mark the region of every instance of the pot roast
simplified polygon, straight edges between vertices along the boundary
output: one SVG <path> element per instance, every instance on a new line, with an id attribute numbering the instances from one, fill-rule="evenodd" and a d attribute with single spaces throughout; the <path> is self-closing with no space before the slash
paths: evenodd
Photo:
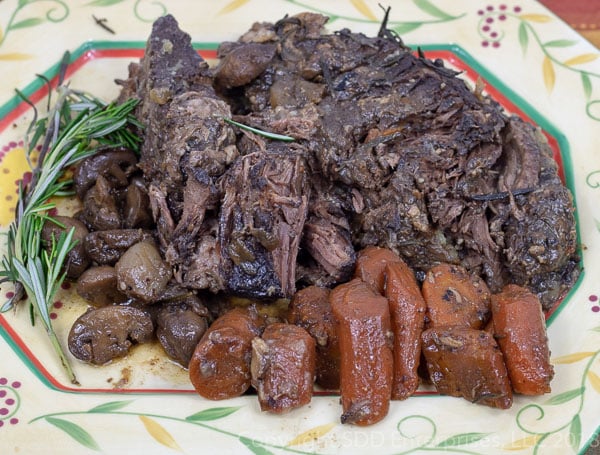
<path id="1" fill-rule="evenodd" d="M 131 64 L 129 79 L 122 81 L 121 99 L 132 97 L 140 99 L 136 114 L 145 127 L 140 161 L 157 230 L 160 250 L 181 286 L 262 299 L 290 298 L 297 289 L 314 284 L 330 286 L 350 278 L 356 258 L 355 251 L 374 244 L 393 250 L 423 278 L 424 272 L 439 263 L 457 264 L 482 278 L 493 293 L 499 291 L 510 282 L 532 289 L 547 310 L 577 280 L 579 259 L 572 197 L 561 180 L 547 140 L 539 128 L 505 113 L 495 101 L 470 87 L 440 60 L 431 61 L 410 49 L 383 24 L 378 36 L 370 37 L 344 29 L 332 34 L 323 32 L 327 17 L 305 12 L 273 23 L 257 23 L 237 41 L 222 43 L 217 52 L 221 63 L 212 70 L 193 48 L 190 40 L 171 15 L 156 20 L 142 62 Z M 238 128 L 227 121 L 231 118 L 248 126 L 294 138 L 294 142 L 283 142 Z"/>

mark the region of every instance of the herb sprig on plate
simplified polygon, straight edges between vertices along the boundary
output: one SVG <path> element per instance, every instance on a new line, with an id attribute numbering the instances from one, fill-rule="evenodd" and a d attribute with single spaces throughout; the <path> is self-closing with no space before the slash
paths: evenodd
<path id="1" fill-rule="evenodd" d="M 0 312 L 8 311 L 21 301 L 27 299 L 30 303 L 32 324 L 39 318 L 72 383 L 76 384 L 77 380 L 53 328 L 50 316 L 50 309 L 56 293 L 65 279 L 64 265 L 68 253 L 75 246 L 74 229 L 62 233 L 47 246 L 42 245 L 41 231 L 45 222 L 60 223 L 52 218 L 51 211 L 56 206 L 51 198 L 71 194 L 72 181 L 65 177 L 65 171 L 81 160 L 95 153 L 103 147 L 126 146 L 137 151 L 141 139 L 132 132 L 132 126 L 141 127 L 132 114 L 138 101 L 131 100 L 119 105 L 112 103 L 108 104 L 89 94 L 71 88 L 62 82 L 71 56 L 66 52 L 59 70 L 56 100 L 51 104 L 52 88 L 49 89 L 48 114 L 39 120 L 37 110 L 21 93 L 17 92 L 34 109 L 34 118 L 26 134 L 26 154 L 32 170 L 32 181 L 26 186 L 19 185 L 19 196 L 15 219 L 10 226 L 7 235 L 7 248 L 0 267 L 0 282 L 12 281 L 15 288 L 14 296 L 0 307 Z M 31 166 L 31 156 L 41 143 L 36 167 Z"/>

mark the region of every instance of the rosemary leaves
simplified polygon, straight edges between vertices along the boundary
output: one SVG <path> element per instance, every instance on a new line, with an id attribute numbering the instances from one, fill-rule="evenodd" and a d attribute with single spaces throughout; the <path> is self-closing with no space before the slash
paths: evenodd
<path id="1" fill-rule="evenodd" d="M 34 118 L 26 136 L 26 152 L 28 157 L 40 143 L 41 148 L 37 166 L 32 169 L 32 182 L 25 187 L 20 187 L 15 219 L 9 227 L 6 252 L 0 264 L 0 282 L 12 282 L 15 287 L 14 296 L 0 307 L 0 312 L 5 312 L 16 306 L 19 301 L 27 299 L 30 303 L 33 323 L 39 318 L 72 383 L 78 383 L 52 326 L 50 315 L 50 309 L 55 295 L 65 278 L 63 267 L 67 254 L 74 246 L 73 229 L 63 233 L 47 248 L 43 248 L 40 234 L 43 224 L 49 220 L 54 221 L 49 212 L 56 207 L 51 198 L 70 194 L 71 181 L 63 177 L 66 169 L 105 146 L 124 146 L 137 150 L 141 139 L 132 132 L 132 126 L 140 127 L 132 113 L 138 101 L 131 100 L 119 105 L 106 103 L 89 94 L 72 89 L 63 83 L 64 73 L 70 57 L 68 52 L 63 59 L 54 103 L 49 99 L 47 116 L 38 120 L 37 111 L 34 106 Z"/>

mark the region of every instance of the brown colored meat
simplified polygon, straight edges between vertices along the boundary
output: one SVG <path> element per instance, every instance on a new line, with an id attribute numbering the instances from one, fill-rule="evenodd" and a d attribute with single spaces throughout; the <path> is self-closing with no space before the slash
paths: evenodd
<path id="1" fill-rule="evenodd" d="M 373 246 L 368 246 L 358 252 L 355 268 L 355 277 L 359 278 L 373 288 L 377 292 L 383 295 L 385 282 L 385 269 L 387 264 L 401 261 L 400 257 L 390 249 Z"/>
<path id="2" fill-rule="evenodd" d="M 189 373 L 190 379 L 197 392 L 203 397 L 214 400 L 221 400 L 242 395 L 251 386 L 251 374 L 250 369 L 252 350 L 252 340 L 261 334 L 261 324 L 255 312 L 250 308 L 241 308 L 237 307 L 230 310 L 217 319 L 204 334 L 196 347 L 189 364 Z"/>
<path id="3" fill-rule="evenodd" d="M 439 393 L 464 398 L 471 402 L 503 409 L 509 408 L 512 404 L 512 390 L 502 353 L 492 335 L 485 331 L 459 326 L 446 326 L 428 329 L 422 333 L 423 350 L 429 375 Z"/>
<path id="4" fill-rule="evenodd" d="M 232 166 L 222 181 L 224 196 L 220 214 L 218 239 L 220 243 L 221 261 L 220 268 L 224 276 L 226 289 L 232 294 L 256 298 L 290 298 L 295 291 L 296 261 L 300 240 L 306 217 L 309 195 L 304 161 L 300 155 L 290 152 L 256 152 L 243 156 Z"/>
<path id="5" fill-rule="evenodd" d="M 388 301 L 394 338 L 394 376 L 392 390 L 392 399 L 406 399 L 417 390 L 419 383 L 418 369 L 421 355 L 421 335 L 423 330 L 426 305 L 412 270 L 402 261 L 387 264 L 385 270 L 386 281 L 385 286 L 385 294 Z"/>
<path id="6" fill-rule="evenodd" d="M 336 322 L 336 328 L 339 338 L 341 362 L 340 377 L 340 392 L 343 411 L 340 422 L 364 426 L 376 423 L 384 418 L 388 412 L 392 389 L 393 371 L 392 335 L 390 317 L 387 299 L 377 294 L 365 283 L 359 279 L 354 279 L 349 282 L 338 286 L 330 293 L 330 300 Z"/>
<path id="7" fill-rule="evenodd" d="M 339 343 L 335 327 L 335 323 L 329 298 L 329 289 L 315 286 L 310 286 L 296 292 L 290 302 L 288 314 L 288 321 L 305 329 L 316 340 L 316 383 L 327 389 L 339 389 L 340 361 Z"/>
<path id="8" fill-rule="evenodd" d="M 459 325 L 476 329 L 482 329 L 490 318 L 490 292 L 484 281 L 478 277 L 471 275 L 461 266 L 450 264 L 439 264 L 428 271 L 422 286 L 422 293 L 427 305 L 426 321 L 428 328 L 449 325 Z"/>
<path id="9" fill-rule="evenodd" d="M 494 334 L 503 353 L 514 391 L 521 394 L 530 395 L 539 395 L 551 392 L 550 383 L 554 374 L 553 368 L 550 362 L 550 353 L 546 331 L 545 321 L 540 301 L 534 294 L 522 287 L 515 285 L 507 285 L 501 293 L 492 295 L 492 309 L 494 329 Z"/>
<path id="10" fill-rule="evenodd" d="M 252 356 L 251 365 L 252 385 L 257 391 L 259 403 L 262 411 L 269 411 L 275 413 L 284 413 L 309 403 L 312 397 L 315 374 L 315 341 L 306 330 L 296 325 L 283 323 L 273 323 L 266 327 L 261 337 L 256 337 L 252 342 Z"/>

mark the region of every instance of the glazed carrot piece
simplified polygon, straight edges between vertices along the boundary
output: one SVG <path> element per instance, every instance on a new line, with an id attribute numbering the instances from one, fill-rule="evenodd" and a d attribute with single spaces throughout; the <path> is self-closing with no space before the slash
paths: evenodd
<path id="1" fill-rule="evenodd" d="M 330 390 L 339 388 L 340 362 L 339 342 L 335 329 L 335 322 L 329 300 L 330 289 L 316 286 L 310 286 L 296 292 L 290 302 L 287 319 L 291 323 L 303 328 L 316 340 L 316 383 L 322 387 Z"/>
<path id="2" fill-rule="evenodd" d="M 426 305 L 412 270 L 402 261 L 387 264 L 385 268 L 385 294 L 388 301 L 394 338 L 393 352 L 394 360 L 394 373 L 392 391 L 392 399 L 402 400 L 407 398 L 415 392 L 419 384 L 418 368 L 421 354 L 421 335 L 423 330 Z"/>
<path id="3" fill-rule="evenodd" d="M 375 423 L 383 419 L 388 413 L 391 394 L 393 374 L 392 335 L 390 317 L 387 299 L 377 294 L 365 283 L 359 279 L 354 279 L 349 282 L 338 286 L 330 293 L 330 300 L 336 322 L 336 327 L 339 339 L 341 360 L 340 381 L 340 392 L 343 411 L 340 422 L 364 426 Z"/>
<path id="4" fill-rule="evenodd" d="M 389 249 L 373 246 L 368 246 L 358 252 L 355 267 L 355 272 L 354 276 L 365 282 L 380 294 L 384 294 L 385 274 L 385 268 L 387 264 L 401 261 L 401 258 L 395 253 Z"/>
<path id="5" fill-rule="evenodd" d="M 296 325 L 284 323 L 273 323 L 266 327 L 261 337 L 256 337 L 252 342 L 252 358 L 251 362 L 252 384 L 256 390 L 261 410 L 281 414 L 307 404 L 311 401 L 315 376 L 315 355 L 316 343 L 309 333 L 304 329 Z"/>
<path id="6" fill-rule="evenodd" d="M 492 295 L 492 311 L 495 336 L 503 353 L 514 391 L 521 394 L 530 395 L 540 395 L 551 391 L 550 383 L 555 373 L 550 362 L 550 353 L 546 331 L 546 325 L 541 305 L 538 297 L 525 288 L 515 285 L 508 285 L 498 294 Z"/>
<path id="7" fill-rule="evenodd" d="M 426 328 L 450 325 L 460 325 L 477 329 L 483 328 L 490 317 L 490 292 L 484 281 L 476 276 L 472 276 L 461 266 L 443 263 L 433 267 L 427 272 L 426 277 L 422 285 L 422 293 L 427 305 L 426 322 Z"/>
<path id="8" fill-rule="evenodd" d="M 250 307 L 243 308 L 237 307 L 228 311 L 218 318 L 207 330 L 196 347 L 189 364 L 189 373 L 190 379 L 197 392 L 203 397 L 214 400 L 219 400 L 235 397 L 244 393 L 251 386 L 251 376 L 250 367 L 252 347 L 252 340 L 261 333 L 261 321 L 255 311 Z"/>
<path id="9" fill-rule="evenodd" d="M 504 363 L 502 353 L 492 335 L 485 331 L 462 326 L 442 326 L 425 330 L 422 335 L 423 343 L 423 351 L 429 375 L 439 393 L 452 396 L 462 397 L 472 402 L 503 409 L 509 408 L 512 404 L 512 391 L 506 367 Z"/>

